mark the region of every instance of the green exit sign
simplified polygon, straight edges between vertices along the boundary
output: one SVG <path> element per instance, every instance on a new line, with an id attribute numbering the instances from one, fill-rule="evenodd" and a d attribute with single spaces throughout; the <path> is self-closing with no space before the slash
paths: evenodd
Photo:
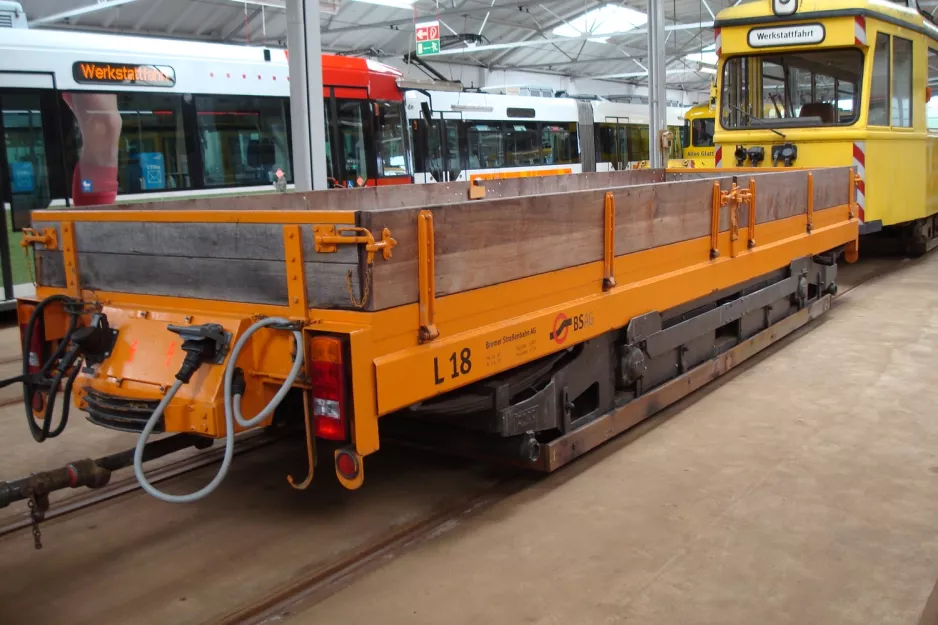
<path id="1" fill-rule="evenodd" d="M 440 53 L 440 41 L 436 38 L 435 40 L 421 41 L 416 42 L 416 50 L 417 56 L 436 54 Z"/>

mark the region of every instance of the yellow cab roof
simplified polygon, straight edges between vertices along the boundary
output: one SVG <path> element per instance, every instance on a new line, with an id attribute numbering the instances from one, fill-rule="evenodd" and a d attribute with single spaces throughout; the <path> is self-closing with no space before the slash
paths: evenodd
<path id="1" fill-rule="evenodd" d="M 772 7 L 772 0 L 757 0 L 721 10 L 716 16 L 715 27 L 723 27 L 761 22 L 771 22 L 853 15 L 862 15 L 875 18 L 879 15 L 891 21 L 899 21 L 919 26 L 926 24 L 933 36 L 938 35 L 938 30 L 920 14 L 917 10 L 882 0 L 799 0 L 796 15 L 783 17 L 774 15 Z"/>
<path id="2" fill-rule="evenodd" d="M 690 120 L 709 117 L 710 119 L 715 117 L 714 111 L 709 104 L 698 104 L 689 108 L 684 114 L 684 119 Z"/>

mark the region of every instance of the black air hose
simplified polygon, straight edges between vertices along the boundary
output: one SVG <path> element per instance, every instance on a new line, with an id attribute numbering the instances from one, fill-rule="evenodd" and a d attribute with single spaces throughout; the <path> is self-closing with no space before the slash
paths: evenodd
<path id="1" fill-rule="evenodd" d="M 69 409 L 69 398 L 73 383 L 80 367 L 76 363 L 79 353 L 79 346 L 73 346 L 66 354 L 66 349 L 77 327 L 82 310 L 82 303 L 66 295 L 58 294 L 47 297 L 36 305 L 24 330 L 23 345 L 23 363 L 22 376 L 1 382 L 0 386 L 19 380 L 23 383 L 25 410 L 30 433 L 37 442 L 42 442 L 48 438 L 54 438 L 61 434 L 67 424 Z M 43 364 L 38 372 L 30 374 L 30 349 L 35 328 L 45 308 L 49 305 L 60 301 L 69 317 L 69 325 L 55 352 Z M 56 428 L 52 430 L 52 420 L 58 387 L 66 374 L 65 401 L 60 422 Z M 48 399 L 44 411 L 42 424 L 37 423 L 33 408 L 34 397 L 39 390 L 48 390 Z M 47 375 L 58 360 L 59 364 L 54 375 L 51 379 Z"/>

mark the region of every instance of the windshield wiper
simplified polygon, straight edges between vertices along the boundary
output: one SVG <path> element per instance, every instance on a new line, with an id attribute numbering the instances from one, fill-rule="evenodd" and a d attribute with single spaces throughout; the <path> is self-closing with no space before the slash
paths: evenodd
<path id="1" fill-rule="evenodd" d="M 755 118 L 750 114 L 744 110 L 737 106 L 731 103 L 727 102 L 728 106 L 736 110 L 747 118 L 747 123 L 749 123 L 752 128 L 751 123 Z M 785 134 L 773 128 L 769 127 L 765 129 L 767 129 L 774 133 L 783 138 L 787 138 Z M 760 119 L 759 121 L 764 121 Z"/>

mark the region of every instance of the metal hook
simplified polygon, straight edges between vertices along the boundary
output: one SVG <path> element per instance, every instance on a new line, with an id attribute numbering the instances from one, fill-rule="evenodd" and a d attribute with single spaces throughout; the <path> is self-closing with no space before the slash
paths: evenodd
<path id="1" fill-rule="evenodd" d="M 304 418 L 306 433 L 307 456 L 308 462 L 308 473 L 305 479 L 297 485 L 292 475 L 287 475 L 287 481 L 294 489 L 301 490 L 306 490 L 312 482 L 316 463 L 315 437 L 313 432 L 312 413 L 309 401 L 309 393 L 303 392 L 304 404 Z"/>

